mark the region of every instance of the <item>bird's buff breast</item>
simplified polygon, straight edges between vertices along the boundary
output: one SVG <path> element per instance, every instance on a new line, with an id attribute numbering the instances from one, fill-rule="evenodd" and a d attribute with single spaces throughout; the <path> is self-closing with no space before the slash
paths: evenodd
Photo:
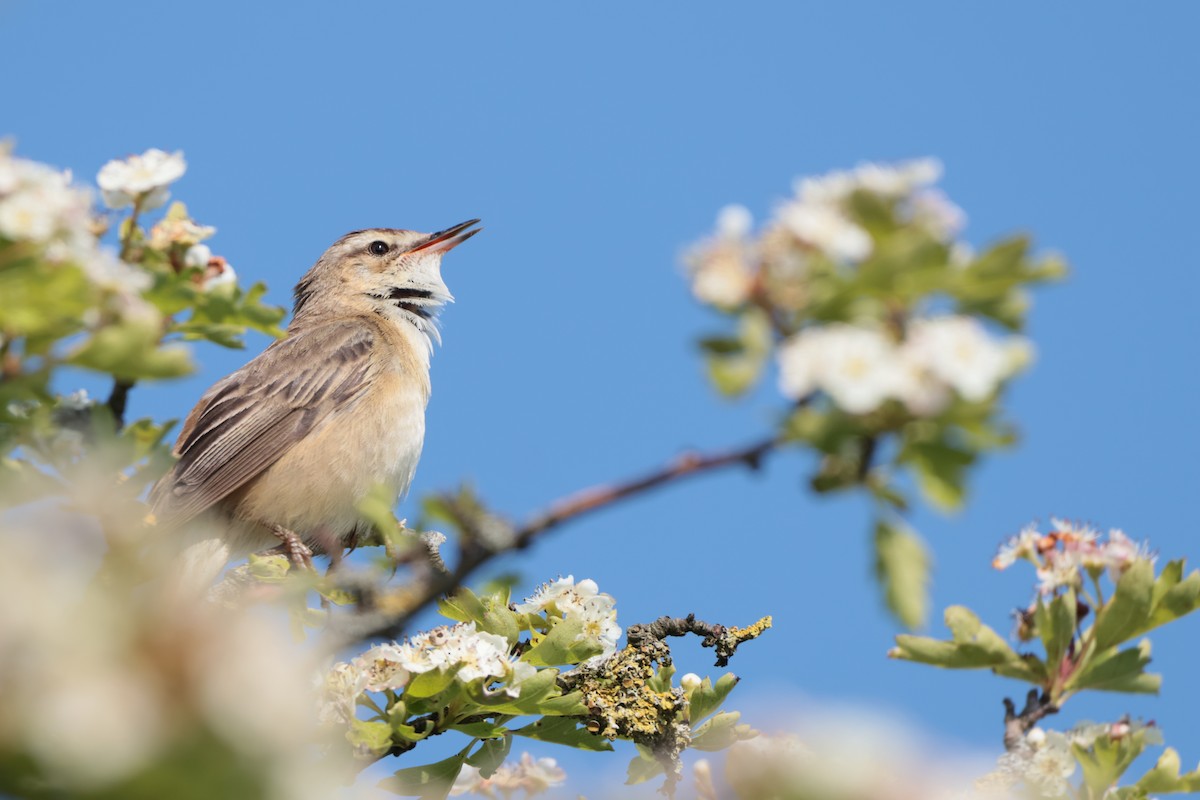
<path id="1" fill-rule="evenodd" d="M 360 500 L 381 486 L 392 498 L 405 495 L 419 461 L 424 435 L 424 413 L 428 395 L 425 383 L 405 378 L 391 370 L 374 376 L 367 391 L 356 403 L 329 417 L 257 479 L 235 506 L 234 516 L 270 524 L 280 524 L 309 540 L 348 536 L 362 519 L 356 508 Z"/>

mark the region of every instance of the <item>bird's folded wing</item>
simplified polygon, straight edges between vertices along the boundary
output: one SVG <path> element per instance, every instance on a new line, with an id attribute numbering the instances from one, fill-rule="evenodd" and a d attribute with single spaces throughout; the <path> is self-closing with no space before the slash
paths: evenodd
<path id="1" fill-rule="evenodd" d="M 174 467 L 156 486 L 150 499 L 161 525 L 177 525 L 195 517 L 267 469 L 328 416 L 356 400 L 367 389 L 376 335 L 368 323 L 350 321 L 332 323 L 292 334 L 289 338 L 275 343 L 247 365 L 211 387 L 186 419 L 174 452 L 180 458 Z"/>

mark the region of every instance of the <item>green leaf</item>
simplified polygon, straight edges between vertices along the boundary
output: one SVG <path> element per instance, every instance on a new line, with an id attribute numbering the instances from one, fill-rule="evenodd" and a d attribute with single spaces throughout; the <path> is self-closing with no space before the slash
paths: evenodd
<path id="1" fill-rule="evenodd" d="M 428 800 L 442 800 L 448 796 L 451 787 L 460 773 L 470 747 L 470 745 L 455 755 L 435 763 L 403 769 L 377 783 L 379 787 L 389 792 L 403 796 L 416 796 Z"/>
<path id="2" fill-rule="evenodd" d="M 1085 664 L 1067 681 L 1066 688 L 1074 690 L 1087 689 L 1133 693 L 1157 694 L 1161 685 L 1161 676 L 1143 672 L 1151 659 L 1151 648 L 1149 640 L 1143 640 L 1135 647 L 1119 651 L 1115 646 L 1100 652 L 1086 660 Z"/>
<path id="3" fill-rule="evenodd" d="M 631 760 L 627 768 L 627 776 L 626 785 L 634 785 L 639 784 L 663 774 L 664 770 L 663 766 L 645 747 L 638 745 L 638 755 Z"/>
<path id="4" fill-rule="evenodd" d="M 503 692 L 490 696 L 484 695 L 481 690 L 474 686 L 469 689 L 472 701 L 494 713 L 514 715 L 514 716 L 537 713 L 550 713 L 538 710 L 545 704 L 548 708 L 554 706 L 548 700 L 562 696 L 557 684 L 558 669 L 543 669 L 520 684 L 520 695 L 515 699 Z M 574 700 L 563 702 L 570 707 Z"/>
<path id="5" fill-rule="evenodd" d="M 453 683 L 456 670 L 452 669 L 435 669 L 414 675 L 404 689 L 404 696 L 414 698 L 428 698 L 439 694 L 446 689 Z"/>
<path id="6" fill-rule="evenodd" d="M 1147 560 L 1139 559 L 1134 562 L 1119 579 L 1114 594 L 1100 610 L 1093 628 L 1096 651 L 1102 651 L 1131 638 L 1146 625 L 1150 616 L 1154 587 L 1153 565 Z"/>
<path id="7" fill-rule="evenodd" d="M 577 618 L 558 620 L 542 640 L 522 656 L 522 660 L 537 666 L 555 666 L 567 664 L 577 664 L 603 651 L 602 645 L 593 639 L 583 636 L 582 622 Z"/>
<path id="8" fill-rule="evenodd" d="M 1147 794 L 1192 793 L 1200 792 L 1200 769 L 1180 775 L 1180 756 L 1174 748 L 1167 747 L 1159 758 L 1155 766 L 1138 780 L 1135 786 Z"/>
<path id="9" fill-rule="evenodd" d="M 976 459 L 975 453 L 944 441 L 909 442 L 905 447 L 900 460 L 913 466 L 919 489 L 933 505 L 946 510 L 953 510 L 961 507 L 965 494 L 965 471 Z"/>
<path id="10" fill-rule="evenodd" d="M 1145 624 L 1140 627 L 1134 635 L 1139 635 L 1167 623 L 1184 616 L 1200 608 L 1200 571 L 1194 571 L 1184 580 L 1182 576 L 1185 562 L 1181 559 L 1168 563 L 1154 584 L 1152 610 Z"/>
<path id="11" fill-rule="evenodd" d="M 887 606 L 903 624 L 911 629 L 924 624 L 927 618 L 929 609 L 929 590 L 931 559 L 921 538 L 910 529 L 880 519 L 875 527 L 876 574 L 883 587 Z"/>
<path id="12" fill-rule="evenodd" d="M 521 632 L 518 615 L 500 603 L 494 602 L 494 598 L 488 598 L 487 609 L 479 623 L 480 630 L 502 636 L 508 641 L 510 647 L 518 641 Z"/>
<path id="13" fill-rule="evenodd" d="M 749 725 L 739 724 L 740 712 L 719 712 L 693 731 L 691 747 L 704 751 L 720 751 L 739 741 L 753 738 L 758 734 Z"/>
<path id="14" fill-rule="evenodd" d="M 513 734 L 546 742 L 565 745 L 579 749 L 593 751 L 612 751 L 614 746 L 604 737 L 590 732 L 576 719 L 568 717 L 552 717 L 539 720 L 524 727 L 512 731 Z"/>
<path id="15" fill-rule="evenodd" d="M 491 739 L 503 737 L 511 732 L 506 726 L 486 721 L 457 723 L 451 726 L 452 730 L 459 731 L 474 738 L 483 739 Z"/>
<path id="16" fill-rule="evenodd" d="M 438 602 L 439 613 L 452 620 L 463 622 L 473 621 L 478 622 L 482 621 L 485 613 L 484 603 L 467 587 L 462 587 L 452 595 Z"/>
<path id="17" fill-rule="evenodd" d="M 1102 797 L 1106 790 L 1115 785 L 1120 778 L 1145 747 L 1146 730 L 1136 730 L 1128 735 L 1115 740 L 1105 735 L 1097 737 L 1089 748 L 1083 748 L 1076 744 L 1071 744 L 1071 749 L 1081 767 L 1085 782 L 1095 797 Z"/>
<path id="18" fill-rule="evenodd" d="M 1035 609 L 1035 625 L 1046 651 L 1046 662 L 1049 672 L 1055 673 L 1063 656 L 1074 637 L 1076 622 L 1076 600 L 1073 590 L 1069 590 L 1055 597 L 1048 607 L 1039 596 Z"/>
<path id="19" fill-rule="evenodd" d="M 945 611 L 945 621 L 953 636 L 952 641 L 943 641 L 921 636 L 901 634 L 896 637 L 897 646 L 889 652 L 889 657 L 953 669 L 990 668 L 998 674 L 1040 685 L 1046 674 L 1045 665 L 1035 657 L 1018 655 L 994 630 L 982 624 L 976 615 L 965 607 L 953 606 Z"/>
<path id="20" fill-rule="evenodd" d="M 583 692 L 573 691 L 562 695 L 548 697 L 537 702 L 534 712 L 547 716 L 580 716 L 587 713 L 587 708 L 583 701 Z"/>
<path id="21" fill-rule="evenodd" d="M 485 739 L 475 753 L 466 758 L 466 763 L 480 770 L 481 777 L 486 778 L 490 777 L 503 762 L 511 749 L 512 741 L 512 735 L 505 735 L 499 738 Z"/>
<path id="22" fill-rule="evenodd" d="M 724 673 L 714 686 L 710 678 L 705 677 L 700 686 L 693 690 L 688 697 L 689 703 L 689 720 L 694 727 L 719 708 L 740 680 L 732 673 Z"/>
<path id="23" fill-rule="evenodd" d="M 188 351 L 178 347 L 169 346 L 160 348 L 158 344 L 159 334 L 155 327 L 131 324 L 103 327 L 76 348 L 66 359 L 73 365 L 106 373 L 116 377 L 130 380 L 177 377 L 190 373 L 193 365 Z"/>
<path id="24" fill-rule="evenodd" d="M 365 749 L 376 754 L 386 753 L 392 746 L 392 728 L 388 722 L 380 721 L 366 721 L 358 719 L 352 719 L 346 737 L 351 744 Z"/>
<path id="25" fill-rule="evenodd" d="M 740 314 L 737 338 L 723 337 L 710 337 L 701 341 L 701 347 L 706 351 L 706 362 L 709 378 L 720 393 L 730 397 L 742 394 L 753 385 L 761 374 L 771 347 L 771 325 L 766 313 L 759 309 L 751 308 Z"/>

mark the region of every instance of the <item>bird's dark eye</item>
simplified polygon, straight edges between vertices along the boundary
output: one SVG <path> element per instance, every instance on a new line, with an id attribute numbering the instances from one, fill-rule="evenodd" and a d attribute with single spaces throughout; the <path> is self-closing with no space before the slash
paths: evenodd
<path id="1" fill-rule="evenodd" d="M 377 240 L 370 243 L 368 247 L 369 252 L 374 255 L 379 256 L 386 254 L 389 250 L 389 246 L 385 241 Z"/>

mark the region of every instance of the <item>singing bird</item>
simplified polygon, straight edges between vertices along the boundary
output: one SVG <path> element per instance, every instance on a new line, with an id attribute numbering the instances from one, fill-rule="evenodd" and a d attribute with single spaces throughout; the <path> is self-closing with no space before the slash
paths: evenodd
<path id="1" fill-rule="evenodd" d="M 209 586 L 229 561 L 283 542 L 294 559 L 337 547 L 370 529 L 358 510 L 359 501 L 382 485 L 397 499 L 407 493 L 423 446 L 426 407 L 430 394 L 430 360 L 435 340 L 441 343 L 435 315 L 452 297 L 440 274 L 441 256 L 480 231 L 477 218 L 432 234 L 396 229 L 369 229 L 346 234 L 328 249 L 295 287 L 293 316 L 284 339 L 275 342 L 245 366 L 210 387 L 187 417 L 173 451 L 179 460 L 153 489 L 150 500 L 158 527 L 181 530 L 180 580 L 198 588 Z"/>

